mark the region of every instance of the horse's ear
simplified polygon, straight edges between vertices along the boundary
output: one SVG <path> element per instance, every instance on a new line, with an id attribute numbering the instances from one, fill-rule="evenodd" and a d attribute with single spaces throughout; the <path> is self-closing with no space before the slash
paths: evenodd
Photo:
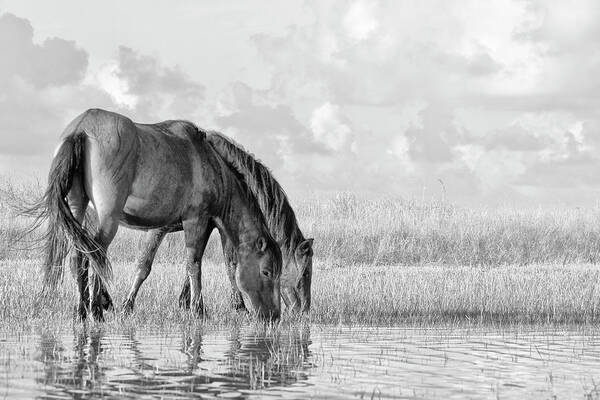
<path id="1" fill-rule="evenodd" d="M 263 252 L 266 250 L 267 246 L 267 242 L 265 238 L 261 236 L 256 240 L 256 249 L 259 251 Z"/>
<path id="2" fill-rule="evenodd" d="M 308 238 L 310 239 L 306 239 L 299 244 L 298 249 L 299 254 L 307 254 L 312 248 L 314 239 L 312 238 Z"/>

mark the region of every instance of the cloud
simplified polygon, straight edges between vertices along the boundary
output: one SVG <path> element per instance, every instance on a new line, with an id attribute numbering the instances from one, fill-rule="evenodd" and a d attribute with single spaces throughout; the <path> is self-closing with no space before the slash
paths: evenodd
<path id="1" fill-rule="evenodd" d="M 61 132 L 68 120 L 91 104 L 100 106 L 113 104 L 102 91 L 81 84 L 87 70 L 88 54 L 73 42 L 58 38 L 45 39 L 40 45 L 33 42 L 33 28 L 28 20 L 4 13 L 0 18 L 0 67 L 0 134 L 2 138 L 1 155 L 41 155 L 48 154 L 49 158 Z"/>
<path id="2" fill-rule="evenodd" d="M 339 0 L 333 3 L 308 1 L 296 15 L 272 25 L 250 23 L 233 36 L 215 29 L 214 36 L 227 38 L 232 57 L 221 68 L 184 70 L 185 60 L 210 56 L 172 49 L 161 54 L 152 46 L 136 48 L 114 45 L 114 54 L 104 59 L 73 42 L 56 37 L 34 41 L 33 28 L 27 20 L 10 15 L 0 16 L 0 54 L 15 54 L 0 58 L 0 126 L 5 154 L 43 152 L 54 145 L 58 131 L 84 108 L 100 106 L 120 111 L 136 120 L 151 122 L 169 118 L 186 118 L 231 135 L 268 164 L 288 189 L 363 190 L 409 197 L 440 189 L 438 178 L 444 182 L 449 199 L 492 199 L 503 193 L 540 200 L 555 194 L 573 197 L 574 189 L 589 192 L 600 188 L 595 172 L 600 166 L 600 114 L 597 101 L 600 88 L 600 50 L 600 5 L 592 0 L 569 4 L 556 0 L 433 2 L 397 2 L 389 0 Z M 237 8 L 235 20 L 251 20 L 256 6 Z M 163 38 L 179 43 L 181 39 L 166 28 Z M 23 136 L 36 142 L 35 149 L 22 140 Z"/>
<path id="3" fill-rule="evenodd" d="M 218 101 L 220 114 L 215 120 L 218 128 L 234 138 L 271 168 L 284 187 L 296 190 L 307 188 L 318 188 L 332 190 L 346 190 L 364 188 L 364 181 L 355 179 L 368 167 L 358 159 L 353 146 L 354 131 L 342 109 L 336 105 L 326 102 L 316 107 L 310 114 L 308 120 L 302 122 L 290 107 L 272 102 L 268 92 L 255 89 L 239 82 L 232 85 L 229 92 Z"/>
<path id="4" fill-rule="evenodd" d="M 484 143 L 486 149 L 491 150 L 501 148 L 512 151 L 520 151 L 524 152 L 539 151 L 547 148 L 550 143 L 550 140 L 544 136 L 540 137 L 536 136 L 522 126 L 517 124 L 494 131 L 485 136 Z"/>
<path id="5" fill-rule="evenodd" d="M 461 31 L 462 25 L 471 21 L 451 10 L 445 10 L 428 3 L 368 2 L 340 2 L 333 8 L 314 6 L 315 22 L 309 25 L 291 27 L 283 37 L 262 34 L 252 37 L 257 49 L 267 62 L 274 66 L 277 89 L 293 99 L 296 94 L 305 96 L 307 82 L 318 91 L 312 91 L 315 96 L 327 95 L 337 104 L 353 103 L 379 105 L 443 96 L 458 101 L 468 98 L 471 92 L 485 88 L 490 80 L 504 72 L 504 65 L 480 37 L 484 37 L 486 27 Z M 339 9 L 345 6 L 346 10 L 339 19 Z M 502 39 L 510 42 L 511 32 L 502 32 L 509 37 Z"/>
<path id="6" fill-rule="evenodd" d="M 355 2 L 352 4 L 344 17 L 343 22 L 344 27 L 348 35 L 352 38 L 358 40 L 363 40 L 369 37 L 378 27 L 378 22 L 375 16 L 374 8 L 375 6 L 374 2 L 369 2 L 360 0 Z"/>
<path id="7" fill-rule="evenodd" d="M 431 105 L 420 112 L 421 124 L 417 127 L 413 126 L 408 129 L 405 134 L 408 139 L 410 146 L 409 152 L 414 160 L 421 162 L 432 163 L 443 163 L 452 161 L 453 155 L 451 150 L 454 145 L 459 143 L 461 139 L 461 132 L 452 122 L 452 114 L 442 107 Z"/>
<path id="8" fill-rule="evenodd" d="M 132 110 L 136 108 L 138 103 L 138 97 L 130 92 L 128 82 L 120 77 L 119 65 L 117 61 L 113 61 L 102 66 L 102 67 L 95 76 L 90 79 L 94 84 L 100 87 L 108 93 L 115 103 L 128 109 Z"/>
<path id="9" fill-rule="evenodd" d="M 20 79 L 16 79 L 3 87 L 5 98 L 0 97 L 0 135 L 2 139 L 2 146 L 0 153 L 5 154 L 36 155 L 50 158 L 63 130 L 71 119 L 92 105 L 107 108 L 114 108 L 110 99 L 105 92 L 94 88 L 77 85 L 66 85 L 40 89 L 27 82 Z"/>
<path id="10" fill-rule="evenodd" d="M 312 132 L 316 140 L 324 145 L 331 150 L 336 152 L 342 150 L 344 147 L 351 146 L 351 139 L 352 133 L 351 129 L 348 125 L 348 121 L 343 120 L 340 111 L 339 106 L 327 102 L 315 109 L 312 114 L 310 122 Z"/>
<path id="11" fill-rule="evenodd" d="M 112 72 L 108 74 L 113 81 L 105 82 L 105 88 L 112 91 L 114 97 L 122 101 L 133 108 L 134 116 L 149 121 L 164 119 L 184 118 L 191 119 L 195 117 L 205 98 L 205 87 L 192 79 L 178 67 L 163 66 L 157 58 L 142 54 L 130 48 L 122 46 L 119 49 L 116 64 L 108 65 Z"/>
<path id="12" fill-rule="evenodd" d="M 222 95 L 218 102 L 219 115 L 214 118 L 216 127 L 238 140 L 248 149 L 254 153 L 273 169 L 285 168 L 286 160 L 286 154 L 292 154 L 296 157 L 303 157 L 310 153 L 320 153 L 327 151 L 325 147 L 313 139 L 307 128 L 299 121 L 290 107 L 282 104 L 272 104 L 264 92 L 253 89 L 241 82 L 235 82 L 230 87 L 230 91 Z"/>
<path id="13" fill-rule="evenodd" d="M 568 126 L 564 126 L 560 136 L 555 136 L 553 144 L 540 152 L 542 156 L 532 159 L 526 171 L 518 180 L 517 185 L 530 186 L 542 188 L 584 188 L 600 187 L 600 175 L 596 174 L 600 167 L 600 123 L 596 121 L 589 121 L 580 125 L 578 121 Z"/>
<path id="14" fill-rule="evenodd" d="M 89 108 L 98 107 L 122 113 L 137 120 L 155 122 L 162 119 L 185 118 L 197 120 L 203 117 L 204 86 L 193 80 L 177 67 L 164 66 L 156 58 L 142 54 L 126 47 L 119 48 L 116 59 L 105 62 L 99 71 L 91 71 L 88 67 L 88 53 L 74 42 L 58 38 L 45 39 L 39 45 L 33 41 L 34 33 L 31 22 L 8 13 L 0 17 L 0 53 L 8 56 L 0 57 L 0 134 L 3 142 L 0 154 L 6 157 L 31 155 L 45 159 L 47 163 L 63 129 L 77 115 Z"/>
<path id="15" fill-rule="evenodd" d="M 48 38 L 40 45 L 33 43 L 33 28 L 28 20 L 7 13 L 0 16 L 0 54 L 4 55 L 0 59 L 0 85 L 7 85 L 10 80 L 21 79 L 33 85 L 37 88 L 43 88 L 51 86 L 57 86 L 79 82 L 84 76 L 88 62 L 88 54 L 83 50 L 77 47 L 73 41 L 69 41 L 59 38 Z"/>
<path id="16" fill-rule="evenodd" d="M 354 178 L 366 185 L 377 181 L 386 191 L 391 189 L 379 175 L 406 185 L 399 193 L 415 193 L 415 181 L 427 186 L 441 177 L 446 182 L 450 194 L 460 196 L 462 191 L 483 196 L 501 192 L 519 193 L 529 184 L 538 187 L 547 183 L 530 179 L 544 169 L 566 171 L 568 165 L 591 164 L 591 152 L 600 147 L 590 136 L 600 137 L 600 130 L 590 132 L 590 123 L 600 120 L 596 94 L 600 85 L 600 51 L 595 44 L 600 36 L 600 7 L 593 2 L 586 2 L 573 13 L 567 12 L 573 5 L 534 1 L 494 2 L 467 1 L 458 5 L 435 2 L 406 3 L 358 0 L 337 2 L 334 6 L 312 3 L 313 20 L 310 24 L 292 26 L 282 35 L 259 34 L 252 38 L 259 53 L 272 68 L 272 83 L 268 93 L 276 101 L 287 104 L 303 104 L 305 118 L 299 120 L 310 129 L 315 139 L 333 151 L 343 148 L 347 142 L 355 143 L 357 162 L 365 167 Z M 386 118 L 368 118 L 370 126 L 360 123 L 376 109 L 385 110 Z M 337 120 L 334 111 L 351 109 L 344 121 Z M 409 114 L 403 112 L 412 104 L 421 104 L 418 110 Z M 340 156 L 340 164 L 348 165 L 347 153 Z M 597 185 L 593 180 L 586 179 L 587 185 Z M 337 169 L 329 166 L 328 173 Z"/>

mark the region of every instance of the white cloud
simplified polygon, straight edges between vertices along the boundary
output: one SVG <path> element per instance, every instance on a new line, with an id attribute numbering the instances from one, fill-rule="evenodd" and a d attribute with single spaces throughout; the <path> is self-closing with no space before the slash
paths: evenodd
<path id="1" fill-rule="evenodd" d="M 38 43 L 33 42 L 34 29 L 29 21 L 11 14 L 2 14 L 0 18 L 0 62 L 0 102 L 0 135 L 2 142 L 0 153 L 5 159 L 11 159 L 16 155 L 29 158 L 41 157 L 49 160 L 56 143 L 67 122 L 91 104 L 102 106 L 113 104 L 104 92 L 83 82 L 88 63 L 88 53 L 72 41 L 56 38 L 45 39 Z"/>
<path id="2" fill-rule="evenodd" d="M 118 88 L 127 90 L 120 95 L 122 99 L 126 98 L 130 100 L 135 99 L 135 106 L 132 111 L 135 117 L 147 121 L 156 121 L 162 119 L 191 119 L 198 118 L 201 113 L 200 109 L 204 101 L 205 95 L 205 87 L 193 79 L 177 66 L 172 67 L 164 65 L 160 60 L 155 57 L 146 55 L 127 47 L 121 46 L 118 50 L 118 55 L 116 67 L 112 72 L 116 76 Z"/>
<path id="3" fill-rule="evenodd" d="M 115 60 L 102 66 L 98 72 L 90 81 L 93 82 L 109 94 L 116 104 L 124 106 L 130 109 L 135 109 L 138 103 L 138 97 L 130 93 L 128 82 L 120 76 L 121 72 L 120 72 L 118 63 Z"/>
<path id="4" fill-rule="evenodd" d="M 363 40 L 368 38 L 377 28 L 379 24 L 375 16 L 375 2 L 363 0 L 358 0 L 351 5 L 344 18 L 343 22 L 345 30 L 350 37 L 357 40 Z"/>
<path id="5" fill-rule="evenodd" d="M 13 16 L 0 19 L 0 54 L 15 53 L 15 57 L 0 57 L 0 131 L 3 136 L 3 151 L 17 154 L 33 151 L 20 137 L 25 136 L 41 145 L 34 151 L 43 152 L 67 121 L 86 107 L 99 106 L 120 110 L 135 119 L 149 121 L 170 118 L 187 118 L 209 128 L 218 128 L 230 134 L 265 161 L 287 186 L 369 190 L 410 196 L 420 192 L 422 186 L 436 187 L 438 177 L 446 183 L 449 198 L 516 192 L 541 198 L 553 188 L 600 188 L 600 180 L 591 172 L 600 169 L 600 116 L 597 99 L 600 88 L 600 3 L 589 0 L 566 4 L 557 0 L 467 0 L 460 3 L 439 1 L 343 0 L 332 2 L 299 2 L 290 15 L 279 9 L 271 25 L 256 5 L 205 9 L 190 4 L 171 12 L 194 23 L 194 27 L 168 25 L 160 34 L 118 27 L 128 43 L 102 38 L 103 48 L 82 48 L 76 43 L 92 43 L 85 28 L 78 33 L 83 42 L 51 38 L 53 21 L 44 20 L 44 35 L 35 36 L 29 21 Z M 92 31 L 105 32 L 100 21 L 87 21 Z M 207 35 L 223 39 L 212 45 Z M 197 35 L 197 40 L 180 40 Z M 154 26 L 146 19 L 144 27 Z"/>
<path id="6" fill-rule="evenodd" d="M 392 155 L 400 160 L 401 164 L 405 169 L 405 172 L 412 173 L 415 171 L 415 166 L 411 159 L 410 154 L 410 143 L 407 137 L 403 134 L 398 134 L 392 139 L 390 148 L 386 150 L 387 153 Z"/>
<path id="7" fill-rule="evenodd" d="M 324 144 L 330 149 L 334 151 L 340 151 L 346 147 L 351 139 L 351 130 L 349 126 L 343 122 L 339 106 L 327 102 L 314 110 L 311 117 L 310 124 L 313 135 L 317 141 Z"/>

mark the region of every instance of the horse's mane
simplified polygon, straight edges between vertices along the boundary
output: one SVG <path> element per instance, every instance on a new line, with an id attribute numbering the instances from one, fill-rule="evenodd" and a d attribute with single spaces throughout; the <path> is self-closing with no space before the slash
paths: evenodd
<path id="1" fill-rule="evenodd" d="M 208 132 L 206 139 L 220 156 L 238 173 L 242 176 L 244 181 L 254 195 L 265 218 L 268 227 L 273 237 L 279 244 L 288 257 L 293 254 L 297 246 L 304 238 L 299 226 L 294 212 L 283 189 L 273 176 L 270 170 L 240 145 L 218 132 Z"/>

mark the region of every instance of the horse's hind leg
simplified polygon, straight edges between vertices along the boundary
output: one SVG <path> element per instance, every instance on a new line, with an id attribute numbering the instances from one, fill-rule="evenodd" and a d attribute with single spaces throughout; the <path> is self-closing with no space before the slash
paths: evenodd
<path id="1" fill-rule="evenodd" d="M 135 300 L 140 287 L 147 278 L 151 271 L 152 264 L 157 251 L 166 234 L 169 232 L 169 228 L 160 228 L 146 232 L 142 252 L 137 262 L 137 271 L 135 279 L 132 285 L 127 298 L 123 304 L 123 313 L 127 315 L 133 311 Z"/>
<path id="2" fill-rule="evenodd" d="M 78 318 L 84 320 L 87 316 L 89 305 L 89 258 L 78 249 L 74 249 L 72 253 L 70 265 L 71 273 L 77 284 L 80 295 L 80 300 L 76 311 Z M 81 224 L 83 223 L 89 202 L 89 198 L 85 192 L 80 174 L 76 174 L 73 178 L 73 183 L 67 198 L 68 203 L 72 213 L 76 220 Z M 96 280 L 94 287 L 99 291 L 101 297 L 100 302 L 104 309 L 110 309 L 112 306 L 112 301 L 104 286 Z M 103 238 L 107 236 L 104 234 L 97 234 L 95 239 L 102 245 Z M 98 232 L 106 232 L 106 227 Z M 103 246 L 105 251 L 107 246 Z"/>
<path id="3" fill-rule="evenodd" d="M 108 247 L 114 238 L 118 229 L 119 223 L 119 218 L 112 214 L 104 214 L 98 209 L 98 229 L 94 239 L 100 248 L 94 256 L 94 261 L 100 264 L 98 269 L 104 269 L 108 263 L 107 256 Z M 106 289 L 100 280 L 98 276 L 95 276 L 93 288 L 92 304 L 91 309 L 95 319 L 99 321 L 103 321 L 103 309 L 106 309 L 105 299 L 108 294 Z"/>
<path id="4" fill-rule="evenodd" d="M 76 307 L 76 316 L 82 320 L 86 318 L 89 305 L 88 274 L 88 259 L 79 249 L 73 249 L 70 262 L 70 268 L 72 276 L 76 280 L 80 297 L 79 303 Z M 77 221 L 81 224 L 84 219 L 89 200 L 83 188 L 80 175 L 78 174 L 73 176 L 73 182 L 70 190 L 67 196 L 67 201 L 73 215 Z"/>

